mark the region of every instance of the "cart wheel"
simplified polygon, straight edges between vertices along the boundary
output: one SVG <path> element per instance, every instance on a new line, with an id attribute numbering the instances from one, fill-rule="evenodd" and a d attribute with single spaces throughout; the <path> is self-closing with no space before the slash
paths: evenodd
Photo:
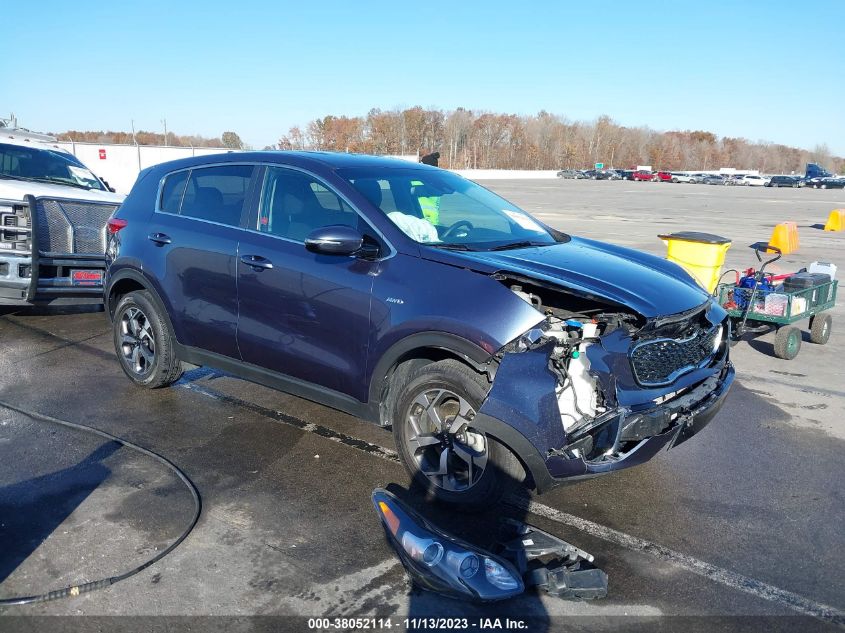
<path id="1" fill-rule="evenodd" d="M 832 317 L 828 314 L 818 314 L 810 318 L 810 338 L 813 343 L 823 345 L 827 343 L 830 337 L 832 322 Z"/>
<path id="2" fill-rule="evenodd" d="M 794 326 L 786 326 L 778 329 L 775 340 L 774 347 L 774 352 L 777 357 L 782 359 L 791 360 L 795 358 L 800 350 L 802 338 L 800 329 Z"/>

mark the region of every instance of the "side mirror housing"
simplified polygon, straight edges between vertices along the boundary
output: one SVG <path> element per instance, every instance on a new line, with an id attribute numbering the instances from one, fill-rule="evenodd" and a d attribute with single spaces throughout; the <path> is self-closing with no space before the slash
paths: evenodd
<path id="1" fill-rule="evenodd" d="M 357 229 L 344 225 L 332 225 L 316 229 L 307 236 L 305 243 L 306 249 L 312 252 L 333 255 L 352 255 L 361 250 L 364 240 L 363 236 Z"/>

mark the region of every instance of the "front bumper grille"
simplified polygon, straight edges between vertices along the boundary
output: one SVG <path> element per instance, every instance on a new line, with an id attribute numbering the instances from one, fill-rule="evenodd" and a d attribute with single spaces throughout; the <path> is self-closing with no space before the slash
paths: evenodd
<path id="1" fill-rule="evenodd" d="M 646 386 L 657 386 L 669 384 L 681 375 L 696 368 L 713 356 L 722 337 L 723 326 L 718 325 L 710 328 L 696 327 L 692 334 L 684 338 L 662 338 L 643 341 L 634 347 L 631 353 L 631 363 L 637 381 Z"/>
<path id="2" fill-rule="evenodd" d="M 37 220 L 37 242 L 39 251 L 46 254 L 104 254 L 106 246 L 106 223 L 118 205 L 69 200 L 39 198 L 36 203 L 35 213 Z"/>

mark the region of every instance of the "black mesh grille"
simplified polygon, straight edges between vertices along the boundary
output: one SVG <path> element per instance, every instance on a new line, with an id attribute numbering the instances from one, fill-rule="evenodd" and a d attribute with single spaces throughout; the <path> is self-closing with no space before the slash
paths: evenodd
<path id="1" fill-rule="evenodd" d="M 633 369 L 638 381 L 644 385 L 656 385 L 667 384 L 683 373 L 695 367 L 713 355 L 717 337 L 722 330 L 718 326 L 707 330 L 699 329 L 687 339 L 659 339 L 642 343 L 635 347 L 631 355 Z"/>
<path id="2" fill-rule="evenodd" d="M 105 225 L 117 205 L 46 199 L 39 199 L 36 206 L 38 221 L 37 237 L 39 250 L 46 253 L 75 254 L 103 254 L 105 250 Z"/>

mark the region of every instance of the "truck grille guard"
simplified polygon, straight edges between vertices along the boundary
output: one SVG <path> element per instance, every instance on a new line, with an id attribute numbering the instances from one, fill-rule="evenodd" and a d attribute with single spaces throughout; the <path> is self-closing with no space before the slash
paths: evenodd
<path id="1" fill-rule="evenodd" d="M 30 257 L 31 261 L 21 265 L 21 269 L 28 265 L 29 280 L 24 299 L 31 302 L 35 297 L 39 286 L 39 267 L 41 263 L 50 264 L 64 260 L 96 263 L 104 258 L 106 237 L 106 222 L 119 205 L 114 204 L 55 197 L 36 197 L 28 194 L 24 201 L 0 200 L 1 207 L 9 207 L 12 211 L 0 213 L 0 255 L 11 255 L 24 258 Z M 15 271 L 14 279 L 26 278 Z"/>

